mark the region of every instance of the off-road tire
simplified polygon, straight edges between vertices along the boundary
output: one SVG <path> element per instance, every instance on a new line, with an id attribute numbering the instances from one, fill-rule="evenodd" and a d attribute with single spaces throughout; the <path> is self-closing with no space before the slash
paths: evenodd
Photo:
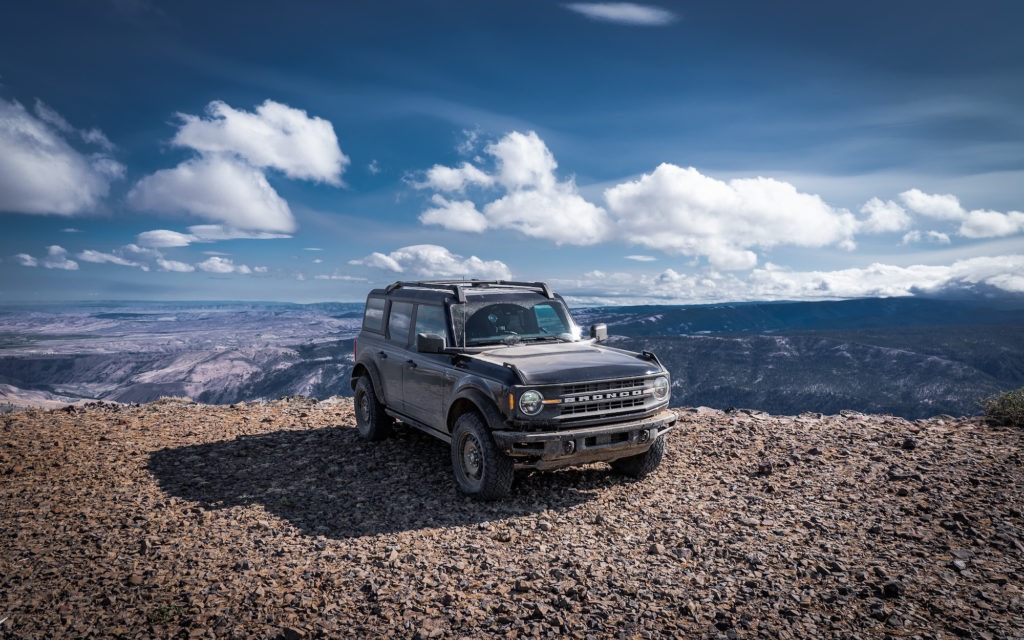
<path id="1" fill-rule="evenodd" d="M 452 436 L 451 453 L 454 474 L 458 487 L 464 493 L 480 500 L 494 500 L 508 495 L 511 489 L 514 475 L 514 464 L 512 459 L 499 450 L 495 444 L 483 420 L 478 414 L 472 412 L 461 415 L 456 421 Z"/>
<path id="2" fill-rule="evenodd" d="M 616 460 L 610 463 L 614 470 L 624 475 L 634 478 L 642 478 L 653 472 L 661 463 L 665 448 L 665 437 L 663 435 L 658 437 L 648 450 L 644 453 Z"/>
<path id="3" fill-rule="evenodd" d="M 369 441 L 377 441 L 387 438 L 392 432 L 393 419 L 385 413 L 384 407 L 376 397 L 371 379 L 367 376 L 363 376 L 358 379 L 355 389 L 354 405 L 358 430 L 361 437 Z"/>

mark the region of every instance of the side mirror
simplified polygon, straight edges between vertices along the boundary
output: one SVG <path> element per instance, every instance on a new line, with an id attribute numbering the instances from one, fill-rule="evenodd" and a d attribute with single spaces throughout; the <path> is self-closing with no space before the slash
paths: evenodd
<path id="1" fill-rule="evenodd" d="M 417 336 L 417 352 L 421 353 L 436 354 L 443 353 L 446 348 L 446 341 L 444 337 L 436 334 L 419 333 Z"/>
<path id="2" fill-rule="evenodd" d="M 606 341 L 608 336 L 607 329 L 607 325 L 604 323 L 595 324 L 590 326 L 590 337 L 599 343 Z"/>

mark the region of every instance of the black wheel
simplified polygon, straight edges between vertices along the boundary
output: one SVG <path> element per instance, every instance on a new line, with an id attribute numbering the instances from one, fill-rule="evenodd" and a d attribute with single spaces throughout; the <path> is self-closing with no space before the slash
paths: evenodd
<path id="1" fill-rule="evenodd" d="M 460 490 L 468 495 L 485 500 L 491 500 L 503 497 L 509 494 L 514 476 L 514 463 L 509 457 L 497 449 L 481 417 L 475 413 L 466 413 L 457 419 L 453 433 L 451 454 L 455 478 Z"/>
<path id="2" fill-rule="evenodd" d="M 665 436 L 659 436 L 647 451 L 641 454 L 616 460 L 611 463 L 613 469 L 624 475 L 635 478 L 642 478 L 651 473 L 660 465 L 664 454 L 665 446 Z"/>
<path id="3" fill-rule="evenodd" d="M 392 418 L 385 413 L 384 407 L 379 401 L 376 396 L 369 376 L 362 376 L 357 381 L 354 401 L 357 425 L 360 435 L 365 439 L 371 441 L 381 440 L 391 435 Z"/>

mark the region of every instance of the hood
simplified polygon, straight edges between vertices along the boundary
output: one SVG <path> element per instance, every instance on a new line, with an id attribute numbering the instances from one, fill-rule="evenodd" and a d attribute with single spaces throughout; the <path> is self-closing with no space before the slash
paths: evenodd
<path id="1" fill-rule="evenodd" d="M 525 383 L 539 385 L 584 382 L 596 380 L 652 375 L 664 371 L 657 363 L 635 354 L 588 342 L 575 343 L 532 343 L 498 348 L 474 355 L 474 358 L 499 365 L 515 365 L 525 378 Z"/>

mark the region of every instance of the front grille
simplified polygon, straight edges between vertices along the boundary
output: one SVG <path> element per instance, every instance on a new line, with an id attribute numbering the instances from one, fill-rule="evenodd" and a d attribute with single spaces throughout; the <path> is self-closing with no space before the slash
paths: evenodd
<path id="1" fill-rule="evenodd" d="M 629 409 L 638 407 L 643 408 L 645 405 L 645 397 L 635 397 L 620 400 L 580 404 L 562 405 L 561 416 L 571 416 L 575 415 L 617 411 L 625 409 Z"/>
<path id="2" fill-rule="evenodd" d="M 645 378 L 629 378 L 617 380 L 573 384 L 564 385 L 562 389 L 562 395 L 571 395 L 591 393 L 606 391 L 621 391 L 635 389 L 642 389 L 645 384 Z"/>

